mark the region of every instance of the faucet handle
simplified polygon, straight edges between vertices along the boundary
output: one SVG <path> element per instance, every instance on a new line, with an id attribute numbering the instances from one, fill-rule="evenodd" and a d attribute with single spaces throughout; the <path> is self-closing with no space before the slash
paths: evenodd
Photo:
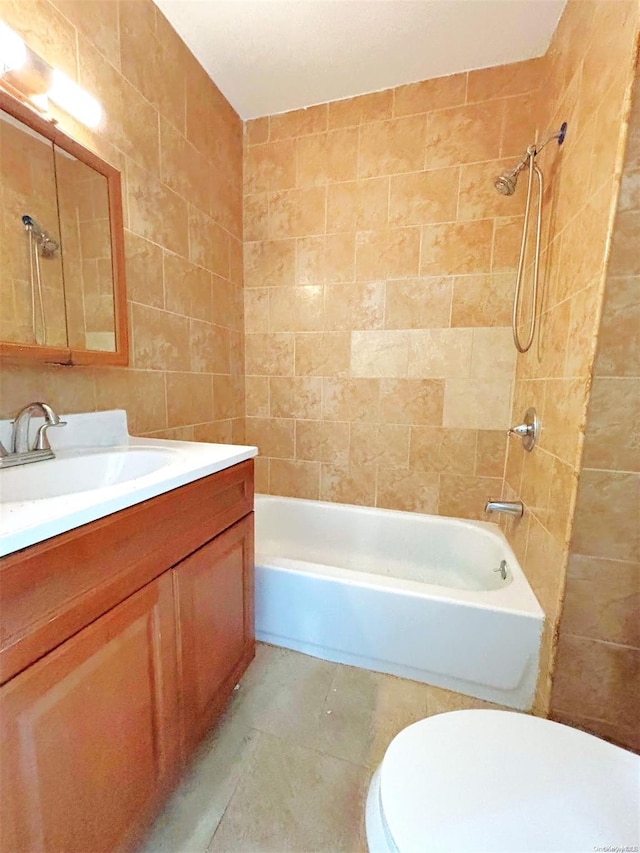
<path id="1" fill-rule="evenodd" d="M 508 431 L 508 433 L 517 435 L 521 437 L 525 437 L 533 434 L 534 428 L 532 424 L 521 424 L 517 426 L 511 427 Z"/>
<path id="2" fill-rule="evenodd" d="M 46 427 L 58 425 L 60 421 L 59 417 L 56 413 L 47 403 L 40 401 L 35 401 L 24 406 L 18 413 L 13 421 L 12 444 L 12 453 L 26 453 L 38 449 L 50 449 L 46 437 Z M 36 442 L 33 448 L 29 448 L 29 430 L 31 418 L 34 414 L 39 414 L 45 418 L 45 429 L 38 430 Z"/>
<path id="3" fill-rule="evenodd" d="M 507 434 L 513 434 L 519 436 L 522 440 L 524 449 L 529 452 L 534 449 L 538 436 L 540 426 L 536 411 L 532 406 L 526 410 L 522 423 L 507 430 Z"/>
<path id="4" fill-rule="evenodd" d="M 60 427 L 65 426 L 68 422 L 59 420 L 53 424 L 46 421 L 38 428 L 33 450 L 50 450 L 50 444 L 47 435 L 47 430 L 52 427 Z"/>

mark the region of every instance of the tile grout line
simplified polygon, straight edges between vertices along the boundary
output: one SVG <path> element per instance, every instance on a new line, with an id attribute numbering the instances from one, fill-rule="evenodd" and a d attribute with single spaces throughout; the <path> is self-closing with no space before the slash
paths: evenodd
<path id="1" fill-rule="evenodd" d="M 253 754 L 256 750 L 259 742 L 265 733 L 253 726 L 249 726 L 248 731 L 257 733 L 256 744 L 251 748 L 251 753 L 247 758 L 245 766 L 240 773 L 236 782 L 213 832 L 207 843 L 206 853 L 209 853 L 210 848 L 217 833 L 234 798 L 240 784 L 249 768 Z"/>
<path id="2" fill-rule="evenodd" d="M 373 769 L 367 765 L 359 763 L 323 750 L 294 741 L 280 735 L 267 731 L 263 729 L 255 728 L 255 730 L 265 737 L 272 738 L 292 747 L 312 753 L 338 761 L 350 766 L 362 769 L 369 774 L 373 774 Z"/>

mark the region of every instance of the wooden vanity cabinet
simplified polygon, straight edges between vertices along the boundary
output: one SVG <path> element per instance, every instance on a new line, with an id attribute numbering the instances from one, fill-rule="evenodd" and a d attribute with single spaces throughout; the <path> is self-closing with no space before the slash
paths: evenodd
<path id="1" fill-rule="evenodd" d="M 0 851 L 91 853 L 131 850 L 176 781 L 188 757 L 221 712 L 232 689 L 253 656 L 253 463 L 249 461 L 0 560 L 0 660 L 6 679 L 0 690 Z M 20 567 L 28 578 L 37 577 L 39 564 L 59 572 L 39 589 L 21 582 Z M 180 521 L 181 559 L 175 560 L 176 526 L 152 523 L 168 512 Z M 91 550 L 96 536 L 112 543 L 108 555 Z M 34 657 L 25 666 L 26 650 Z M 162 530 L 173 545 L 162 541 Z"/>
<path id="2" fill-rule="evenodd" d="M 220 713 L 240 674 L 245 669 L 246 637 L 253 637 L 254 616 L 252 591 L 254 566 L 253 541 L 253 515 L 244 518 L 179 564 L 174 571 L 180 630 L 179 649 L 180 680 L 182 689 L 184 749 L 187 754 L 194 749 Z"/>
<path id="3" fill-rule="evenodd" d="M 158 795 L 169 788 L 179 759 L 177 749 L 178 701 L 172 573 L 165 573 L 6 684 L 0 692 L 0 718 L 2 722 L 0 831 L 3 851 L 56 850 L 71 853 L 125 848 L 140 827 L 155 811 Z"/>

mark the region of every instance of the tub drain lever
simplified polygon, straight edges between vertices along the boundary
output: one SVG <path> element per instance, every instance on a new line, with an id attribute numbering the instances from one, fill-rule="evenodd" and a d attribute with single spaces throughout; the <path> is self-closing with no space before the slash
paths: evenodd
<path id="1" fill-rule="evenodd" d="M 507 565 L 506 560 L 502 560 L 499 567 L 494 569 L 494 573 L 500 573 L 502 580 L 506 580 L 507 576 Z"/>

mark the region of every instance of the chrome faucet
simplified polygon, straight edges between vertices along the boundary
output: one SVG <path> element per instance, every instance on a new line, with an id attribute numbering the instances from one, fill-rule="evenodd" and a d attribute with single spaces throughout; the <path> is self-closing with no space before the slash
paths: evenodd
<path id="1" fill-rule="evenodd" d="M 485 513 L 497 512 L 520 517 L 523 515 L 524 510 L 523 503 L 520 501 L 509 502 L 503 501 L 494 501 L 488 500 L 485 506 Z"/>
<path id="2" fill-rule="evenodd" d="M 33 402 L 23 407 L 14 420 L 11 444 L 11 452 L 7 452 L 6 448 L 0 444 L 0 467 L 10 467 L 55 458 L 47 437 L 47 430 L 51 427 L 64 426 L 66 422 L 61 421 L 59 417 L 49 405 L 43 402 Z M 29 430 L 31 419 L 34 414 L 39 414 L 43 416 L 45 421 L 38 429 L 33 447 L 29 448 Z"/>

